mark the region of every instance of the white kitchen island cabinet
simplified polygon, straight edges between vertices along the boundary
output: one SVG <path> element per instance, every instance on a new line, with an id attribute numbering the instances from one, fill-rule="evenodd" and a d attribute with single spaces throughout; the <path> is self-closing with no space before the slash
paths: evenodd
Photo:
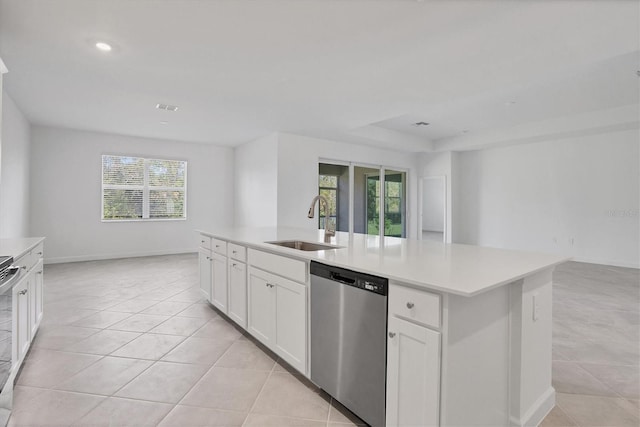
<path id="1" fill-rule="evenodd" d="M 240 326 L 246 329 L 247 327 L 247 277 L 246 264 L 242 262 L 234 260 L 229 260 L 229 266 L 228 313 L 229 317 Z"/>
<path id="2" fill-rule="evenodd" d="M 212 253 L 210 249 L 201 247 L 199 249 L 199 285 L 202 296 L 206 301 L 211 301 L 212 289 Z"/>
<path id="3" fill-rule="evenodd" d="M 551 384 L 551 345 L 552 273 L 555 266 L 568 259 L 559 256 L 470 246 L 338 232 L 331 239 L 331 249 L 304 251 L 272 244 L 266 242 L 297 240 L 325 244 L 322 230 L 316 231 L 280 227 L 276 228 L 233 228 L 212 233 L 200 231 L 204 241 L 209 238 L 229 247 L 239 246 L 246 250 L 247 292 L 247 331 L 308 378 L 309 354 L 309 307 L 313 305 L 308 288 L 310 281 L 309 262 L 313 261 L 389 279 L 387 341 L 386 426 L 526 426 L 539 424 L 555 404 L 555 391 Z M 230 283 L 241 280 L 236 276 Z"/>
<path id="4" fill-rule="evenodd" d="M 220 253 L 213 253 L 211 257 L 212 273 L 212 286 L 211 303 L 219 310 L 226 314 L 228 311 L 227 298 L 228 294 L 227 271 L 227 257 L 219 254 Z"/>
<path id="5" fill-rule="evenodd" d="M 303 374 L 307 373 L 306 357 L 307 353 L 307 286 L 257 268 L 249 266 L 249 332 L 293 367 Z"/>
<path id="6" fill-rule="evenodd" d="M 439 426 L 440 356 L 440 348 L 441 337 L 440 333 L 390 315 L 388 325 L 387 372 L 387 394 L 386 423 L 387 427 L 396 426 Z"/>

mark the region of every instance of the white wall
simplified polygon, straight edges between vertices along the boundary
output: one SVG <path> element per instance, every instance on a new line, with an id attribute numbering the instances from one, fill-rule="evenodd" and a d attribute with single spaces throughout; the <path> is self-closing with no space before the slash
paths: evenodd
<path id="1" fill-rule="evenodd" d="M 261 226 L 277 226 L 278 146 L 278 134 L 273 134 L 240 146 L 235 149 L 235 176 L 236 188 L 235 199 L 235 226 L 261 227 Z"/>
<path id="2" fill-rule="evenodd" d="M 183 143 L 46 127 L 32 127 L 31 186 L 31 234 L 46 237 L 46 262 L 57 262 L 197 251 L 197 239 L 194 229 L 211 230 L 232 225 L 234 213 L 233 150 L 206 144 Z M 158 221 L 101 223 L 101 154 L 118 154 L 188 160 L 187 221 Z"/>
<path id="3" fill-rule="evenodd" d="M 407 236 L 413 238 L 417 236 L 418 225 L 417 220 L 417 179 L 416 174 L 417 162 L 415 154 L 374 148 L 366 146 L 313 138 L 290 134 L 280 133 L 278 145 L 278 225 L 313 229 L 317 227 L 317 219 L 308 219 L 306 215 L 311 201 L 318 191 L 318 163 L 322 160 L 334 160 L 354 162 L 378 166 L 382 165 L 395 168 L 409 170 L 408 177 L 408 195 L 407 205 L 408 223 Z"/>
<path id="4" fill-rule="evenodd" d="M 453 172 L 453 164 L 456 153 L 448 152 L 436 152 L 432 153 L 425 153 L 420 156 L 420 178 L 426 177 L 441 176 L 445 176 L 446 192 L 445 202 L 446 208 L 446 235 L 445 237 L 447 242 L 452 242 L 453 230 L 453 218 L 455 206 L 453 200 L 453 189 L 454 183 Z"/>
<path id="5" fill-rule="evenodd" d="M 29 159 L 31 146 L 30 139 L 30 124 L 12 99 L 5 91 L 2 95 L 2 133 L 1 137 L 2 145 L 2 152 L 0 169 L 1 173 L 0 184 L 0 238 L 28 237 L 29 233 L 29 197 L 30 163 Z"/>
<path id="6" fill-rule="evenodd" d="M 459 179 L 456 230 L 456 240 L 463 243 L 506 248 L 552 252 L 573 256 L 576 260 L 604 264 L 639 267 L 639 208 L 640 178 L 638 129 L 592 135 L 508 147 L 459 153 L 457 173 Z"/>
<path id="7" fill-rule="evenodd" d="M 427 231 L 444 232 L 445 216 L 445 205 L 446 183 L 445 177 L 433 177 L 429 178 L 424 178 L 422 182 L 422 222 L 421 227 L 422 231 Z"/>

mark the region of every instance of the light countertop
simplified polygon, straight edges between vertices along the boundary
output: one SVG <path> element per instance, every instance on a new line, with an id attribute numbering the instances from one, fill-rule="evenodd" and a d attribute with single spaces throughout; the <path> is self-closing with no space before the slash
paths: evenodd
<path id="1" fill-rule="evenodd" d="M 44 237 L 34 237 L 30 238 L 24 238 L 4 239 L 0 239 L 0 256 L 10 256 L 16 259 L 23 255 L 44 240 Z"/>
<path id="2" fill-rule="evenodd" d="M 307 252 L 273 245 L 264 242 L 280 240 L 299 240 L 323 243 L 323 230 L 314 231 L 294 228 L 232 228 L 209 231 L 197 230 L 202 234 L 243 245 L 295 258 L 315 261 L 388 278 L 392 281 L 406 283 L 414 287 L 434 290 L 464 296 L 473 296 L 567 261 L 566 256 L 456 244 L 448 244 L 432 241 L 373 236 L 355 233 L 337 232 L 330 243 L 342 248 Z"/>

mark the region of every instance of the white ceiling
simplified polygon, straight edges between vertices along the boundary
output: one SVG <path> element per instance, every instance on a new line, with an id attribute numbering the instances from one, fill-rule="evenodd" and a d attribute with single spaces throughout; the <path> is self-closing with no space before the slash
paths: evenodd
<path id="1" fill-rule="evenodd" d="M 435 142 L 474 132 L 638 103 L 639 1 L 486 1 L 242 0 L 217 1 L 191 0 L 0 0 L 0 55 L 11 72 L 5 76 L 5 87 L 32 123 L 165 139 L 235 145 L 275 131 L 280 131 L 414 151 L 429 150 Z M 111 53 L 99 52 L 93 45 L 100 39 L 115 46 Z M 180 106 L 177 112 L 155 110 L 157 102 Z M 427 128 L 413 128 L 414 119 L 431 123 Z"/>

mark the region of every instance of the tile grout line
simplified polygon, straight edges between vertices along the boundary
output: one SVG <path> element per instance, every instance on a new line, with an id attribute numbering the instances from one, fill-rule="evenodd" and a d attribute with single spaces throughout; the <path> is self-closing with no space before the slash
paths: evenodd
<path id="1" fill-rule="evenodd" d="M 260 397 L 265 388 L 267 383 L 273 374 L 277 365 L 277 360 L 274 360 L 274 364 L 270 372 L 256 396 L 253 403 L 250 408 L 242 424 L 242 427 L 245 427 L 247 421 L 249 417 L 256 405 L 258 400 Z"/>

